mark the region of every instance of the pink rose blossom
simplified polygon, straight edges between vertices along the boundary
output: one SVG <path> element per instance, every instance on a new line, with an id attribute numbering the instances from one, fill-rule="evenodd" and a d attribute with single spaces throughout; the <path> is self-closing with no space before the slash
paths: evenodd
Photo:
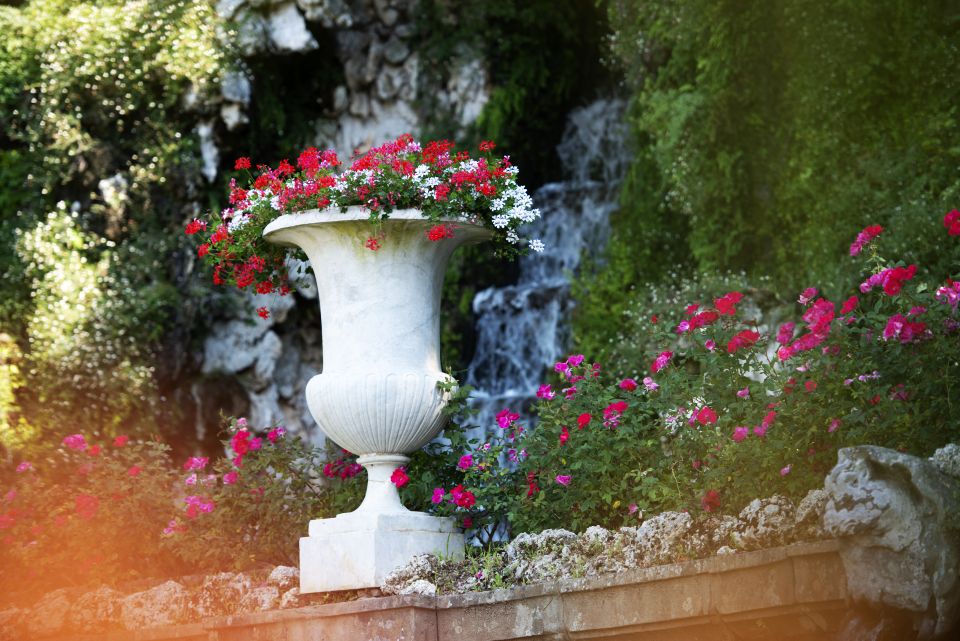
<path id="1" fill-rule="evenodd" d="M 456 467 L 462 470 L 470 469 L 473 465 L 473 460 L 472 455 L 468 454 L 461 456 Z"/>
<path id="2" fill-rule="evenodd" d="M 800 294 L 798 298 L 798 302 L 802 305 L 807 305 L 811 301 L 817 296 L 818 292 L 817 288 L 809 287 Z"/>
<path id="3" fill-rule="evenodd" d="M 544 384 L 539 387 L 536 396 L 539 398 L 546 400 L 551 400 L 556 397 L 554 392 L 553 392 L 550 384 Z"/>
<path id="4" fill-rule="evenodd" d="M 79 451 L 83 451 L 87 449 L 87 444 L 83 435 L 81 434 L 74 434 L 66 437 L 62 440 L 62 444 L 72 449 Z"/>
<path id="5" fill-rule="evenodd" d="M 707 350 L 712 351 L 716 348 L 716 344 L 714 340 L 712 339 L 707 339 L 705 342 L 704 346 Z"/>
<path id="6" fill-rule="evenodd" d="M 569 486 L 572 480 L 572 475 L 557 475 L 554 480 L 559 484 L 565 486 Z"/>
<path id="7" fill-rule="evenodd" d="M 238 472 L 234 470 L 224 474 L 222 478 L 224 485 L 230 485 L 235 484 L 238 480 Z"/>
<path id="8" fill-rule="evenodd" d="M 736 397 L 743 399 L 750 397 L 750 391 L 749 387 L 744 387 L 746 388 L 741 389 L 736 392 Z"/>
<path id="9" fill-rule="evenodd" d="M 740 426 L 735 428 L 731 438 L 738 443 L 744 440 L 748 437 L 750 429 L 747 427 Z"/>
<path id="10" fill-rule="evenodd" d="M 285 428 L 278 426 L 268 432 L 267 438 L 271 443 L 275 443 L 286 434 Z"/>
<path id="11" fill-rule="evenodd" d="M 207 465 L 209 460 L 208 457 L 189 457 L 183 466 L 183 469 L 187 471 L 194 470 L 203 470 Z"/>
<path id="12" fill-rule="evenodd" d="M 828 433 L 832 433 L 838 430 L 841 425 L 841 420 L 837 418 L 832 419 L 828 428 Z"/>
<path id="13" fill-rule="evenodd" d="M 654 362 L 651 367 L 651 371 L 654 373 L 657 373 L 665 367 L 669 362 L 673 355 L 672 351 L 662 351 L 656 358 Z"/>
<path id="14" fill-rule="evenodd" d="M 442 503 L 446 493 L 443 487 L 436 487 L 433 491 L 431 502 L 435 505 Z"/>
<path id="15" fill-rule="evenodd" d="M 650 377 L 648 376 L 643 378 L 643 384 L 645 388 L 649 391 L 656 391 L 660 386 Z"/>
<path id="16" fill-rule="evenodd" d="M 622 390 L 629 391 L 633 391 L 637 389 L 638 385 L 634 379 L 630 378 L 626 378 L 621 381 L 618 385 Z"/>
<path id="17" fill-rule="evenodd" d="M 788 475 L 791 471 L 792 467 L 793 466 L 789 464 L 780 469 L 780 474 L 782 477 Z"/>
<path id="18" fill-rule="evenodd" d="M 22 461 L 16 468 L 16 472 L 21 473 L 29 471 L 33 469 L 32 463 L 26 461 Z"/>

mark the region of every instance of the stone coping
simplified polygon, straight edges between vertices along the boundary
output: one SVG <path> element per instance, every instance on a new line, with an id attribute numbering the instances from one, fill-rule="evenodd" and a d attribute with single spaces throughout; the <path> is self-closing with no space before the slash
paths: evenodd
<path id="1" fill-rule="evenodd" d="M 211 618 L 198 623 L 132 631 L 54 637 L 66 641 L 304 641 L 344 639 L 401 639 L 431 641 L 481 641 L 499 639 L 587 639 L 608 637 L 646 639 L 795 639 L 799 641 L 831 638 L 847 608 L 847 588 L 837 540 L 826 540 L 637 569 L 610 575 L 576 578 L 477 593 L 439 596 L 385 596 L 331 604 Z"/>

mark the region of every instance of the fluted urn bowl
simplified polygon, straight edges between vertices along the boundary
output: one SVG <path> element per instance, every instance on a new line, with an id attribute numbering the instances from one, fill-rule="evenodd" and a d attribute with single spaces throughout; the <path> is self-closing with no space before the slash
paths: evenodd
<path id="1" fill-rule="evenodd" d="M 491 232 L 480 225 L 459 220 L 444 221 L 453 229 L 453 237 L 432 242 L 426 232 L 436 224 L 414 209 L 396 210 L 377 229 L 370 223 L 368 210 L 353 206 L 343 213 L 339 209 L 315 210 L 281 216 L 266 227 L 263 237 L 271 242 L 303 248 L 309 259 L 316 278 L 322 321 L 323 370 L 307 384 L 306 397 L 310 411 L 322 430 L 337 444 L 358 455 L 370 476 L 364 507 L 370 507 L 372 484 L 387 482 L 389 473 L 439 433 L 445 422 L 443 410 L 449 397 L 436 386 L 448 377 L 440 370 L 439 347 L 440 295 L 449 258 L 458 246 L 491 238 Z M 374 233 L 382 233 L 379 250 L 370 250 L 365 242 Z M 383 497 L 391 505 L 394 499 Z"/>

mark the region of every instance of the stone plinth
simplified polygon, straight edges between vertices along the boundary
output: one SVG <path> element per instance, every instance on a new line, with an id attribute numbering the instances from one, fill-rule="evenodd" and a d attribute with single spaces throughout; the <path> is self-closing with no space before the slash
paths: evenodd
<path id="1" fill-rule="evenodd" d="M 378 513 L 358 511 L 339 515 L 334 518 L 313 520 L 309 525 L 309 536 L 300 539 L 300 594 L 372 587 L 378 587 L 391 571 L 405 564 L 413 557 L 420 554 L 434 554 L 456 559 L 464 558 L 464 537 L 451 518 L 440 518 L 417 512 Z"/>

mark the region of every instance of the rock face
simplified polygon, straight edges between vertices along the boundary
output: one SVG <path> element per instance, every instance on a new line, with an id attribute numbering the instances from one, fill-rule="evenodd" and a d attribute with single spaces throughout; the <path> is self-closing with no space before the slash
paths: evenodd
<path id="1" fill-rule="evenodd" d="M 66 621 L 67 616 L 71 603 L 66 589 L 60 589 L 46 595 L 35 604 L 26 620 L 26 628 L 30 635 L 39 637 L 52 635 L 60 631 Z"/>
<path id="2" fill-rule="evenodd" d="M 69 630 L 77 632 L 99 632 L 115 626 L 120 621 L 123 595 L 119 592 L 103 585 L 97 590 L 83 594 L 74 603 L 70 609 L 68 616 Z"/>
<path id="3" fill-rule="evenodd" d="M 919 639 L 943 638 L 960 625 L 960 482 L 929 461 L 875 446 L 860 446 L 840 450 L 837 464 L 826 479 L 825 488 L 827 499 L 823 522 L 827 534 L 839 538 L 850 592 L 854 599 L 875 606 L 892 608 L 913 613 Z M 949 459 L 949 451 L 939 458 Z"/>
<path id="4" fill-rule="evenodd" d="M 190 600 L 188 591 L 180 584 L 174 581 L 169 581 L 152 589 L 130 595 L 123 599 L 122 604 L 121 619 L 125 628 L 129 630 L 139 630 L 145 628 L 176 624 L 188 620 L 191 616 Z"/>

